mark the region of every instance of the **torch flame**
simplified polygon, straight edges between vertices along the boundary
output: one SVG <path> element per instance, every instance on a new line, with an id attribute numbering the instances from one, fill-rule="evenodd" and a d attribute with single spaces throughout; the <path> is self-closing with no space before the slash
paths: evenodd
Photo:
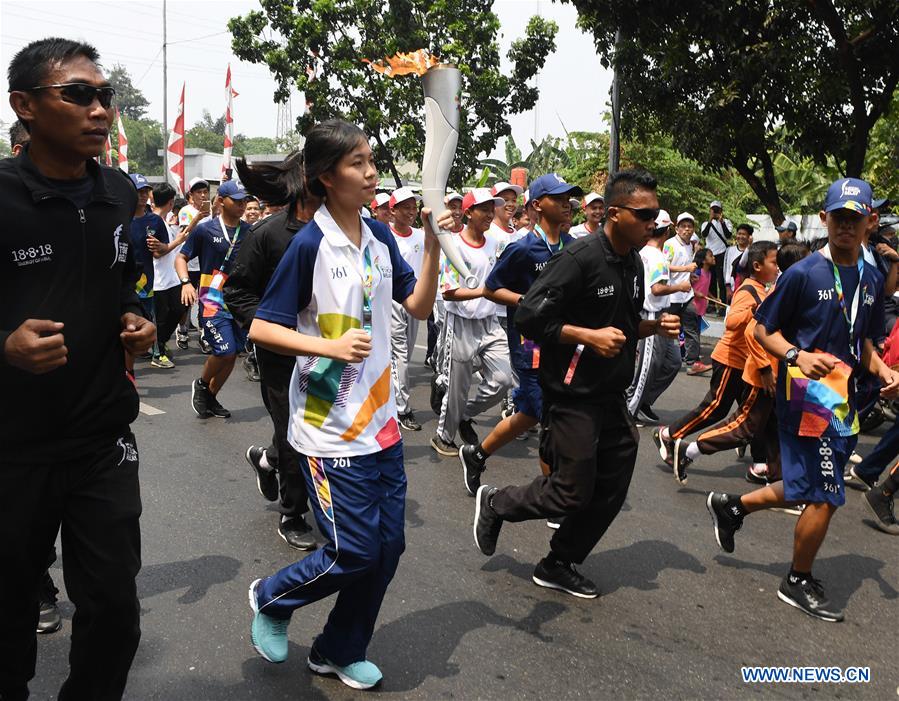
<path id="1" fill-rule="evenodd" d="M 376 71 L 388 77 L 393 77 L 402 75 L 415 74 L 421 76 L 430 68 L 439 65 L 439 60 L 426 49 L 421 49 L 410 53 L 399 52 L 394 56 L 385 58 L 386 65 L 381 61 L 374 62 L 367 59 L 361 59 Z"/>

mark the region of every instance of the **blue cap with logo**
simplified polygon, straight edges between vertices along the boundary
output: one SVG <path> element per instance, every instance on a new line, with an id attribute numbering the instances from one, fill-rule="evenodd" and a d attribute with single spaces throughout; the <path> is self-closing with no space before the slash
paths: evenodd
<path id="1" fill-rule="evenodd" d="M 221 184 L 218 189 L 218 195 L 221 197 L 228 197 L 234 200 L 241 200 L 246 198 L 248 194 L 245 189 L 234 180 L 228 180 Z"/>
<path id="2" fill-rule="evenodd" d="M 148 181 L 142 174 L 133 173 L 128 175 L 129 176 L 137 190 L 146 189 L 144 188 L 152 189 L 152 185 Z"/>
<path id="3" fill-rule="evenodd" d="M 582 197 L 584 193 L 580 187 L 567 183 L 562 177 L 555 173 L 551 173 L 536 178 L 530 185 L 528 189 L 529 196 L 527 200 L 532 201 L 547 195 L 570 195 L 576 197 Z"/>
<path id="4" fill-rule="evenodd" d="M 870 214 L 872 202 L 872 187 L 863 180 L 855 178 L 843 178 L 832 183 L 827 192 L 824 205 L 825 212 L 830 212 L 839 209 L 847 209 L 862 214 Z"/>

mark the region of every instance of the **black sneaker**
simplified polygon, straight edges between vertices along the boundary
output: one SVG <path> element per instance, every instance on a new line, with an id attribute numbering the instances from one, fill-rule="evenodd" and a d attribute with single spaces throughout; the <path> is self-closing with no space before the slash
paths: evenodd
<path id="1" fill-rule="evenodd" d="M 222 406 L 214 395 L 209 392 L 207 399 L 207 406 L 212 416 L 220 418 L 231 418 L 231 412 Z"/>
<path id="2" fill-rule="evenodd" d="M 791 582 L 789 573 L 783 580 L 778 591 L 778 598 L 783 601 L 801 610 L 812 617 L 831 622 L 839 622 L 844 620 L 844 614 L 829 602 L 825 594 L 822 583 L 810 576 L 806 579 Z"/>
<path id="3" fill-rule="evenodd" d="M 212 416 L 209 406 L 209 400 L 210 394 L 208 386 L 202 379 L 197 379 L 192 383 L 191 390 L 191 394 L 192 408 L 199 417 L 204 419 Z"/>
<path id="4" fill-rule="evenodd" d="M 894 511 L 894 500 L 893 495 L 888 495 L 884 494 L 881 488 L 872 488 L 865 494 L 863 498 L 869 509 L 875 518 L 874 524 L 879 530 L 892 535 L 899 535 L 899 522 L 897 522 Z"/>
<path id="5" fill-rule="evenodd" d="M 661 458 L 665 463 L 671 465 L 673 460 L 673 451 L 674 441 L 662 438 L 662 432 L 665 427 L 658 427 L 652 431 L 652 437 Z"/>
<path id="6" fill-rule="evenodd" d="M 313 529 L 306 522 L 303 516 L 289 518 L 280 520 L 277 531 L 279 535 L 288 545 L 299 550 L 308 551 L 316 549 L 317 545 L 313 533 Z"/>
<path id="7" fill-rule="evenodd" d="M 462 465 L 465 489 L 470 496 L 475 496 L 480 486 L 480 477 L 486 466 L 486 462 L 479 462 L 475 455 L 477 449 L 477 445 L 463 445 L 458 452 L 459 458 Z"/>
<path id="8" fill-rule="evenodd" d="M 490 500 L 498 490 L 488 485 L 481 485 L 477 491 L 473 529 L 475 544 L 484 555 L 490 556 L 494 554 L 498 537 L 503 523 L 502 519 L 494 510 L 490 504 Z"/>
<path id="9" fill-rule="evenodd" d="M 62 619 L 58 607 L 56 603 L 46 602 L 40 602 L 39 617 L 36 629 L 37 634 L 50 634 L 59 630 L 62 626 Z"/>
<path id="10" fill-rule="evenodd" d="M 674 444 L 672 468 L 674 476 L 677 482 L 681 484 L 686 484 L 687 480 L 687 468 L 694 461 L 687 456 L 687 443 L 678 437 Z"/>
<path id="11" fill-rule="evenodd" d="M 202 354 L 208 355 L 212 353 L 211 347 L 204 339 L 202 333 L 198 337 L 199 346 Z"/>
<path id="12" fill-rule="evenodd" d="M 254 354 L 248 354 L 244 359 L 243 364 L 248 380 L 252 382 L 260 382 L 260 377 L 258 365 Z"/>
<path id="13" fill-rule="evenodd" d="M 468 419 L 460 422 L 458 429 L 459 435 L 463 442 L 463 443 L 477 445 L 479 442 L 479 438 L 473 427 L 474 420 Z"/>
<path id="14" fill-rule="evenodd" d="M 422 427 L 420 423 L 416 419 L 413 413 L 411 411 L 404 414 L 400 414 L 398 417 L 398 422 L 402 428 L 411 431 L 420 431 Z"/>
<path id="15" fill-rule="evenodd" d="M 734 552 L 734 533 L 741 528 L 744 519 L 728 507 L 729 495 L 723 493 L 709 492 L 706 503 L 707 508 L 712 518 L 716 541 L 725 552 L 730 553 Z"/>
<path id="16" fill-rule="evenodd" d="M 549 563 L 545 557 L 537 565 L 531 579 L 539 586 L 563 591 L 577 597 L 591 599 L 597 597 L 599 592 L 595 584 L 579 573 L 571 563 Z"/>
<path id="17" fill-rule="evenodd" d="M 434 375 L 431 379 L 430 398 L 430 405 L 434 413 L 439 416 L 441 413 L 442 404 L 445 393 L 445 388 L 438 383 L 438 375 Z"/>
<path id="18" fill-rule="evenodd" d="M 441 455 L 450 457 L 458 455 L 458 446 L 453 441 L 445 442 L 440 436 L 435 434 L 430 441 L 430 444 L 433 449 Z"/>
<path id="19" fill-rule="evenodd" d="M 179 349 L 184 350 L 188 349 L 188 345 L 189 337 L 187 332 L 182 332 L 179 328 L 176 332 L 176 344 Z"/>
<path id="20" fill-rule="evenodd" d="M 652 407 L 646 404 L 642 404 L 638 409 L 637 416 L 646 422 L 653 424 L 659 424 L 660 418 L 652 409 Z"/>
<path id="21" fill-rule="evenodd" d="M 258 490 L 265 499 L 271 502 L 276 501 L 279 497 L 279 486 L 277 472 L 273 469 L 261 466 L 261 460 L 266 451 L 262 448 L 257 446 L 250 446 L 245 453 L 246 460 L 253 468 L 256 475 L 256 481 Z"/>

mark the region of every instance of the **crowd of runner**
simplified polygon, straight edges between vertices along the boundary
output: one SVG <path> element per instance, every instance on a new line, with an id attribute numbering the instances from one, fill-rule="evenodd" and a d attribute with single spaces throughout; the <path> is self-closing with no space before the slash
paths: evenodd
<path id="1" fill-rule="evenodd" d="M 309 651 L 308 667 L 361 690 L 378 684 L 382 673 L 366 656 L 382 601 L 405 547 L 403 431 L 422 431 L 418 416 L 431 409 L 438 418 L 430 448 L 459 467 L 459 491 L 473 498 L 473 538 L 481 553 L 493 555 L 504 523 L 541 519 L 553 530 L 547 553 L 534 567 L 533 582 L 584 599 L 598 596 L 596 585 L 578 571 L 625 503 L 637 456 L 638 428 L 646 426 L 677 484 L 687 483 L 692 462 L 722 450 L 751 453 L 744 477 L 756 487 L 742 495 L 708 492 L 706 502 L 718 546 L 730 553 L 747 514 L 772 507 L 797 514 L 792 563 L 778 590 L 779 599 L 820 620 L 844 619 L 811 569 L 847 485 L 860 491 L 881 532 L 899 535 L 892 501 L 898 485 L 899 421 L 865 460 L 854 451 L 859 432 L 897 414 L 891 401 L 899 388 L 899 347 L 895 343 L 898 220 L 865 180 L 842 177 L 829 187 L 819 216 L 827 236 L 803 241 L 792 222 L 778 227 L 779 241 L 753 240 L 754 226 L 728 220 L 718 200 L 701 217 L 684 210 L 675 217 L 659 207 L 656 179 L 644 170 L 611 174 L 601 192 L 584 192 L 553 172 L 530 181 L 446 193 L 443 213 L 421 209 L 421 196 L 409 186 L 382 193 L 367 136 L 339 119 L 317 124 L 306 136 L 304 147 L 276 165 L 237 164 L 235 177 L 216 186 L 194 177 L 181 197 L 171 185 L 97 165 L 115 97 L 91 47 L 57 38 L 33 43 L 9 65 L 10 101 L 20 119 L 9 133 L 14 157 L 0 162 L 0 202 L 19 224 L 0 271 L 0 381 L 4 388 L 0 432 L 4 463 L 0 530 L 9 574 L 3 575 L 0 699 L 26 698 L 35 658 L 34 633 L 60 629 L 55 587 L 49 574 L 60 526 L 68 593 L 76 607 L 70 674 L 59 698 L 120 698 L 140 635 L 134 577 L 140 566 L 136 440 L 128 427 L 138 414 L 135 384 L 144 373 L 169 371 L 194 348 L 207 356 L 185 409 L 203 420 L 230 417 L 225 388 L 239 357 L 271 417 L 273 435 L 266 445 L 248 445 L 245 454 L 263 498 L 278 504 L 277 534 L 307 556 L 249 585 L 252 645 L 269 662 L 284 662 L 292 611 L 336 593 L 333 612 Z M 534 435 L 540 448 L 531 483 L 489 485 L 488 459 L 511 441 Z M 703 400 L 669 425 L 662 425 L 653 407 L 682 371 L 710 385 Z M 431 407 L 412 406 L 413 366 L 420 322 L 426 321 Z M 437 233 L 451 237 L 477 283 L 473 288 L 440 250 Z M 705 362 L 700 334 L 716 316 L 725 330 Z M 52 412 L 37 398 L 50 390 L 59 398 Z"/>

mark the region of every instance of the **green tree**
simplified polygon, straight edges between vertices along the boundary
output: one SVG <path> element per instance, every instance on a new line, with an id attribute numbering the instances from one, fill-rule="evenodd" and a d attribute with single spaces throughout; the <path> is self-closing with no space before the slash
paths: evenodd
<path id="1" fill-rule="evenodd" d="M 463 77 L 459 144 L 450 182 L 459 187 L 476 166 L 479 154 L 491 152 L 500 138 L 509 134 L 508 115 L 530 110 L 536 103 L 538 91 L 527 83 L 544 64 L 546 56 L 555 49 L 556 24 L 536 16 L 530 19 L 524 37 L 513 42 L 507 56 L 512 67 L 501 70 L 497 39 L 499 20 L 484 0 L 261 0 L 262 9 L 228 21 L 234 54 L 247 62 L 267 64 L 278 83 L 275 100 L 285 100 L 292 86 L 304 92 L 311 107 L 296 123 L 303 134 L 317 121 L 339 116 L 360 125 L 376 144 L 375 155 L 379 165 L 401 183 L 395 160 L 421 161 L 425 141 L 423 103 L 420 82 L 414 75 L 390 79 L 375 73 L 362 59 L 379 60 L 395 54 L 425 48 L 445 62 L 458 65 Z"/>
<path id="2" fill-rule="evenodd" d="M 480 166 L 489 168 L 494 182 L 501 181 L 510 181 L 512 170 L 516 168 L 525 168 L 528 172 L 528 179 L 532 180 L 547 173 L 558 171 L 570 165 L 569 155 L 561 146 L 561 139 L 549 136 L 545 137 L 539 144 L 530 139 L 531 151 L 527 157 L 522 159 L 520 151 L 510 135 L 505 143 L 506 160 L 496 159 L 483 159 L 478 162 Z"/>
<path id="3" fill-rule="evenodd" d="M 145 97 L 140 90 L 133 85 L 131 77 L 127 69 L 119 64 L 115 64 L 107 77 L 109 81 L 116 91 L 115 103 L 122 116 L 137 120 L 144 118 L 149 101 Z"/>
<path id="4" fill-rule="evenodd" d="M 569 0 L 579 11 L 579 25 L 593 35 L 603 64 L 617 67 L 621 84 L 623 129 L 636 138 L 660 131 L 673 135 L 675 148 L 705 168 L 720 171 L 732 167 L 744 178 L 776 223 L 784 219 L 773 157 L 780 149 L 775 124 L 794 151 L 822 166 L 834 161 L 845 175 L 861 175 L 871 129 L 887 109 L 899 77 L 899 4 L 892 0 L 845 0 L 838 9 L 831 0 L 788 0 L 773 5 L 765 0 L 743 0 L 731 3 L 703 0 L 687 3 L 662 3 L 651 0 L 636 0 L 626 4 L 589 0 Z"/>
<path id="5" fill-rule="evenodd" d="M 866 168 L 866 173 L 877 197 L 889 197 L 894 200 L 899 196 L 899 89 L 894 94 L 891 108 L 888 114 L 876 124 L 871 134 L 871 139 Z"/>
<path id="6" fill-rule="evenodd" d="M 163 175 L 163 157 L 157 152 L 164 147 L 161 122 L 146 119 L 134 120 L 123 116 L 123 122 L 128 142 L 129 171 L 133 173 L 140 173 L 144 175 Z M 111 139 L 116 151 L 118 146 L 118 134 L 117 125 L 114 121 L 111 131 Z"/>
<path id="7" fill-rule="evenodd" d="M 275 139 L 267 137 L 248 137 L 242 134 L 237 134 L 234 139 L 233 154 L 236 157 L 255 154 L 270 154 L 279 152 Z"/>

